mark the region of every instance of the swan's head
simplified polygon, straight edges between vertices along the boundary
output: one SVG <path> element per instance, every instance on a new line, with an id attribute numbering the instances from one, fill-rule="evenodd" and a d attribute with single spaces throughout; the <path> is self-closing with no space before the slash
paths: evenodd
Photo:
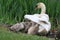
<path id="1" fill-rule="evenodd" d="M 35 8 L 35 10 L 38 9 L 42 8 L 46 8 L 44 3 L 41 2 L 37 3 L 37 4 Z"/>

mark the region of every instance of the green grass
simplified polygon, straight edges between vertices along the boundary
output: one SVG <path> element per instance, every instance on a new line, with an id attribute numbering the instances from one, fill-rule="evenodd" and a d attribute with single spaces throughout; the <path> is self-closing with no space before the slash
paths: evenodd
<path id="1" fill-rule="evenodd" d="M 46 40 L 50 39 L 45 37 L 34 35 L 30 35 L 22 33 L 14 33 L 7 30 L 7 28 L 1 27 L 0 28 L 0 40 Z"/>

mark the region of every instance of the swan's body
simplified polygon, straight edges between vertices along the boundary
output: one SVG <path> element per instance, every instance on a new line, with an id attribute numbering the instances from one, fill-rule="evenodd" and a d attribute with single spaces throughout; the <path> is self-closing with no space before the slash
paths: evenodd
<path id="1" fill-rule="evenodd" d="M 46 24 L 42 22 L 42 24 L 40 21 L 40 25 L 42 26 L 39 26 L 45 28 L 47 32 L 49 32 L 51 28 L 51 23 L 49 21 L 49 17 L 46 13 L 46 7 L 44 3 L 38 3 L 37 6 L 36 10 L 37 9 L 41 8 L 41 13 L 37 16 L 41 17 L 41 21 L 44 21 L 48 23 Z M 41 32 L 39 29 L 38 32 Z M 43 30 L 44 30 L 44 29 L 43 28 Z"/>
<path id="2" fill-rule="evenodd" d="M 29 15 L 25 15 L 24 18 L 28 19 L 39 24 L 40 24 L 38 32 L 39 32 L 39 33 L 45 29 L 48 33 L 49 32 L 51 28 L 51 23 L 49 21 L 49 16 L 44 12 L 46 12 L 46 8 L 44 3 L 38 3 L 36 9 L 42 8 L 41 9 L 41 13 L 39 14 Z M 45 22 L 47 23 L 44 23 Z"/>

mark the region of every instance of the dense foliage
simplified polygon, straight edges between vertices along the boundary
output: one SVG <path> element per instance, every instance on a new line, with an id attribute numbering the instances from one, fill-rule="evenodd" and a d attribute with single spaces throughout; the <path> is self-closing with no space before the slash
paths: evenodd
<path id="1" fill-rule="evenodd" d="M 44 2 L 46 4 L 47 10 L 46 9 L 47 12 L 46 13 L 50 16 L 50 20 L 52 24 L 53 27 L 58 26 L 60 22 L 59 20 L 60 20 L 59 16 L 60 18 L 60 0 L 0 0 L 0 23 L 8 24 L 6 23 L 11 24 L 15 24 L 15 23 L 23 21 L 23 18 L 25 14 L 30 14 L 39 13 L 41 11 L 39 10 L 35 11 L 34 9 L 35 5 L 39 2 Z"/>

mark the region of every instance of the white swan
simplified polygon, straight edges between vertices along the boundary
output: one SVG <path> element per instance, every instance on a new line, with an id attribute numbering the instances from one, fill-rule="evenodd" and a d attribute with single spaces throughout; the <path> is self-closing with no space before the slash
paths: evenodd
<path id="1" fill-rule="evenodd" d="M 42 8 L 41 9 L 41 13 L 39 14 L 29 15 L 25 15 L 24 18 L 28 19 L 39 24 L 40 24 L 38 32 L 40 33 L 41 32 L 44 30 L 47 32 L 49 32 L 51 28 L 51 23 L 49 21 L 49 17 L 46 13 L 46 7 L 44 3 L 41 2 L 37 4 L 36 9 Z"/>
<path id="2" fill-rule="evenodd" d="M 49 17 L 46 13 L 45 15 L 46 9 L 45 4 L 43 3 L 38 3 L 35 9 L 37 9 L 41 8 L 41 13 L 39 14 L 29 15 L 25 15 L 24 18 L 31 20 L 38 23 L 39 21 L 40 20 L 45 21 L 49 21 Z"/>
<path id="3" fill-rule="evenodd" d="M 36 11 L 36 9 L 40 9 L 41 7 L 41 13 L 39 14 L 33 14 L 36 16 L 40 17 L 40 20 L 49 21 L 49 17 L 46 13 L 46 7 L 44 3 L 40 2 L 41 3 L 38 3 L 35 9 Z"/>
<path id="4" fill-rule="evenodd" d="M 46 7 L 44 3 L 38 3 L 35 9 L 37 9 L 41 8 L 41 13 L 39 14 L 33 14 L 36 16 L 40 17 L 40 21 L 45 21 L 47 24 L 42 23 L 40 22 L 40 26 L 41 24 L 40 29 L 43 29 L 41 27 L 42 25 L 44 29 L 45 28 L 47 32 L 50 31 L 51 27 L 51 23 L 49 21 L 49 17 L 46 13 Z M 39 32 L 41 31 L 43 30 L 39 30 Z"/>

